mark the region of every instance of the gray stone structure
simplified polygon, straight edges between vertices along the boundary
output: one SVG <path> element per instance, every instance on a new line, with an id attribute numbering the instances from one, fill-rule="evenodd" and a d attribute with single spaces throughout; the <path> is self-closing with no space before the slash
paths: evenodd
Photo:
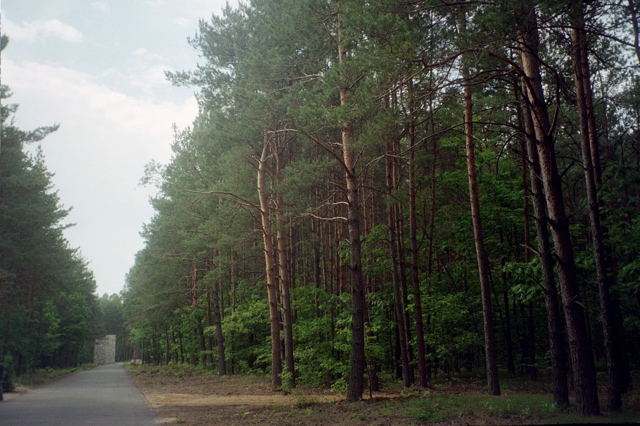
<path id="1" fill-rule="evenodd" d="M 116 335 L 107 335 L 101 339 L 96 339 L 95 343 L 94 352 L 94 364 L 109 364 L 115 362 L 116 346 Z"/>

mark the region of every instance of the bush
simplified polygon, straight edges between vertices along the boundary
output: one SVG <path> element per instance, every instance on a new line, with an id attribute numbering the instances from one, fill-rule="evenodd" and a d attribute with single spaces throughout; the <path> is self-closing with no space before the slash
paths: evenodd
<path id="1" fill-rule="evenodd" d="M 4 367 L 4 371 L 3 375 L 0 379 L 2 380 L 2 388 L 4 392 L 11 392 L 15 390 L 15 363 L 11 355 L 5 355 L 3 362 Z"/>

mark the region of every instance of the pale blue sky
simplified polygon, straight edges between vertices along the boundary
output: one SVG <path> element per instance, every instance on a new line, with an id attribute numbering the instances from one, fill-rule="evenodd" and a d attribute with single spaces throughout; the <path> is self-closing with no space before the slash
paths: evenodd
<path id="1" fill-rule="evenodd" d="M 146 164 L 153 159 L 165 163 L 170 159 L 174 123 L 181 128 L 190 124 L 198 112 L 192 89 L 172 87 L 164 78 L 164 70 L 193 70 L 198 60 L 197 53 L 187 44 L 187 37 L 195 35 L 199 19 L 209 20 L 212 14 L 220 14 L 225 0 L 3 0 L 2 5 L 2 32 L 10 37 L 10 45 L 2 54 L 2 83 L 11 87 L 14 96 L 8 101 L 20 105 L 16 120 L 17 125 L 25 130 L 57 123 L 61 125 L 59 130 L 45 139 L 42 144 L 48 169 L 55 174 L 53 181 L 63 205 L 74 207 L 67 221 L 78 224 L 65 232 L 72 247 L 78 247 L 95 274 L 99 294 L 121 292 L 125 275 L 133 263 L 135 253 L 144 246 L 139 234 L 144 223 L 148 223 L 153 213 L 148 201 L 152 189 L 137 186 Z"/>

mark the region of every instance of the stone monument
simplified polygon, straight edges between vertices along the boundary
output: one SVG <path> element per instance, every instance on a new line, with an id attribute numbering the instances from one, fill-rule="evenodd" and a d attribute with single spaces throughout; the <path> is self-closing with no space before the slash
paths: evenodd
<path id="1" fill-rule="evenodd" d="M 115 362 L 116 348 L 116 335 L 107 335 L 100 339 L 96 339 L 95 343 L 94 352 L 94 364 L 109 364 Z"/>

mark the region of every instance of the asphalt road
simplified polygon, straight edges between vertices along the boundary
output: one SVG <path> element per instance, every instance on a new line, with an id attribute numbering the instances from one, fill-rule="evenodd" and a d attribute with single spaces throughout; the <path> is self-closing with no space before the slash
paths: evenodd
<path id="1" fill-rule="evenodd" d="M 77 373 L 53 383 L 10 398 L 0 403 L 0 425 L 152 425 L 156 424 L 156 414 L 144 397 L 132 383 L 122 365 L 112 364 L 97 367 L 93 369 Z"/>

